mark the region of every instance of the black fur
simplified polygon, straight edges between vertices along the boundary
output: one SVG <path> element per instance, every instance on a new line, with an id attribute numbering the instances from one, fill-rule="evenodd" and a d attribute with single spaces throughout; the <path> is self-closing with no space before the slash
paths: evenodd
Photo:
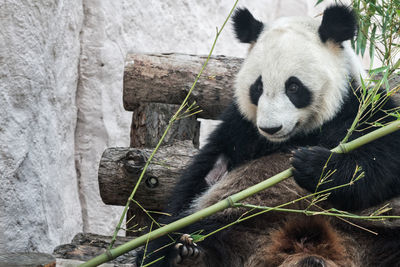
<path id="1" fill-rule="evenodd" d="M 251 85 L 250 90 L 250 98 L 251 102 L 255 105 L 258 105 L 258 101 L 261 95 L 262 95 L 263 89 L 262 77 L 260 75 L 255 82 Z"/>
<path id="2" fill-rule="evenodd" d="M 370 260 L 370 266 L 377 267 L 384 267 L 388 266 L 395 267 L 400 267 L 400 229 L 387 229 L 378 233 L 378 237 L 374 239 L 374 244 L 370 251 L 372 252 L 369 256 Z"/>
<path id="3" fill-rule="evenodd" d="M 322 42 L 329 40 L 339 43 L 351 39 L 355 36 L 357 29 L 357 22 L 356 17 L 353 11 L 349 8 L 342 6 L 335 5 L 327 8 L 324 12 L 321 24 L 318 31 Z"/>
<path id="4" fill-rule="evenodd" d="M 296 108 L 302 108 L 306 107 L 311 104 L 312 100 L 312 94 L 310 90 L 296 77 L 291 76 L 285 83 L 286 94 L 290 100 Z M 296 91 L 291 90 L 295 85 Z"/>
<path id="5" fill-rule="evenodd" d="M 244 8 L 242 9 L 238 8 L 235 12 L 232 18 L 233 20 L 234 31 L 236 35 L 240 42 L 247 43 L 251 43 L 257 40 L 259 35 L 263 29 L 263 23 L 255 19 L 248 9 Z"/>

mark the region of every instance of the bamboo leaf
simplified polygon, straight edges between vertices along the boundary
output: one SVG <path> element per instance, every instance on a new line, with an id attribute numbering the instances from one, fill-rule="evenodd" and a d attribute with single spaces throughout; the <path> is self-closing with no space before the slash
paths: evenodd
<path id="1" fill-rule="evenodd" d="M 364 25 L 362 32 L 361 30 L 360 33 L 361 31 L 360 40 L 360 52 L 361 56 L 365 56 L 364 55 L 366 48 L 368 36 L 367 36 L 370 23 L 368 22 L 362 24 Z"/>
<path id="2" fill-rule="evenodd" d="M 384 67 L 380 67 L 373 69 L 370 70 L 371 76 L 374 76 L 380 73 L 382 73 L 386 71 L 387 71 L 388 67 L 386 66 L 382 66 Z"/>
<path id="3" fill-rule="evenodd" d="M 375 23 L 374 25 L 371 32 L 370 36 L 369 45 L 370 45 L 369 48 L 370 64 L 371 68 L 373 65 L 375 53 L 375 39 L 377 26 Z"/>
<path id="4" fill-rule="evenodd" d="M 194 234 L 190 236 L 192 237 L 194 242 L 196 242 L 203 239 L 204 237 L 204 235 L 197 234 Z"/>

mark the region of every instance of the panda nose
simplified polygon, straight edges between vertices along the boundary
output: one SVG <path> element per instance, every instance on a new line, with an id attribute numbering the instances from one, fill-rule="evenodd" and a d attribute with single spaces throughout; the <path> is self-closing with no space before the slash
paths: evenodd
<path id="1" fill-rule="evenodd" d="M 267 133 L 272 135 L 273 134 L 274 134 L 280 130 L 282 129 L 282 125 L 281 125 L 277 127 L 260 127 L 261 130 Z"/>

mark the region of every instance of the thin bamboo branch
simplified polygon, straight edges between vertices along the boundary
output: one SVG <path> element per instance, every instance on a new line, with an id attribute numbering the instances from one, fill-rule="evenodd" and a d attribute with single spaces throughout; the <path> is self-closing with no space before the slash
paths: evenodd
<path id="1" fill-rule="evenodd" d="M 348 213 L 344 213 L 330 212 L 329 210 L 325 211 L 319 211 L 301 210 L 295 209 L 279 208 L 253 205 L 249 204 L 237 203 L 233 206 L 238 207 L 243 207 L 252 209 L 269 210 L 285 212 L 300 213 L 311 216 L 316 215 L 331 216 L 348 218 L 364 220 L 377 220 L 396 219 L 400 219 L 400 216 L 391 215 L 373 216 L 366 215 L 362 216 L 354 214 Z"/>

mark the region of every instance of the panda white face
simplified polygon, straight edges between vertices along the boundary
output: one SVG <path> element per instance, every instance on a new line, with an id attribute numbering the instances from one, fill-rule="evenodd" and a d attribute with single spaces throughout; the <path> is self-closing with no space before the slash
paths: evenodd
<path id="1" fill-rule="evenodd" d="M 300 133 L 306 133 L 319 127 L 334 116 L 340 109 L 344 99 L 348 93 L 348 83 L 352 77 L 359 78 L 362 66 L 347 42 L 337 43 L 329 41 L 323 43 L 318 33 L 318 28 L 321 22 L 310 18 L 301 18 L 291 17 L 278 20 L 268 28 L 263 30 L 251 50 L 236 78 L 235 96 L 241 113 L 256 125 L 260 133 L 273 142 L 284 142 L 294 135 Z"/>

